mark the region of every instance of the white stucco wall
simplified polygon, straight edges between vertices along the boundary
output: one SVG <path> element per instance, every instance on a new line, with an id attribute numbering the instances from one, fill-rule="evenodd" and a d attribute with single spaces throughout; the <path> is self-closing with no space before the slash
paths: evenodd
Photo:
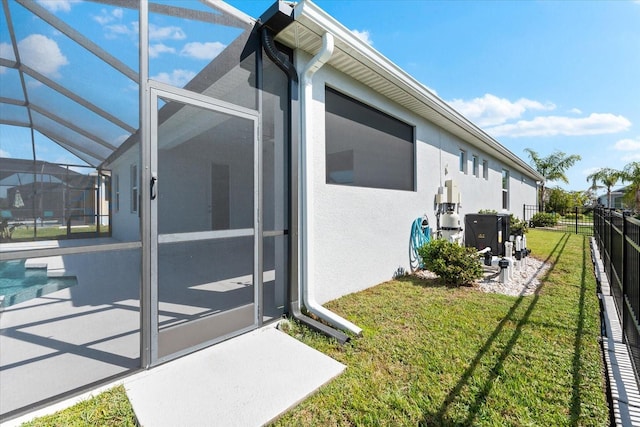
<path id="1" fill-rule="evenodd" d="M 346 294 L 364 289 L 390 279 L 398 269 L 409 270 L 409 241 L 412 222 L 426 213 L 433 229 L 435 228 L 434 199 L 438 189 L 446 180 L 453 179 L 462 195 L 461 215 L 478 212 L 481 208 L 502 211 L 502 167 L 510 170 L 510 210 L 517 216 L 522 217 L 522 204 L 536 204 L 536 184 L 533 178 L 527 177 L 523 180 L 521 174 L 506 167 L 498 160 L 464 142 L 429 122 L 345 76 L 328 65 L 316 72 L 313 82 L 311 137 L 308 147 L 313 157 L 313 210 L 312 215 L 314 259 L 310 263 L 310 275 L 318 301 L 322 303 Z M 325 140 L 324 107 L 325 85 L 329 86 L 414 126 L 416 135 L 416 191 L 402 191 L 326 184 L 325 171 Z M 467 151 L 468 174 L 459 171 L 459 149 Z M 471 160 L 473 153 L 479 157 L 480 178 L 473 176 Z M 489 173 L 488 180 L 482 179 L 482 160 L 488 161 Z M 301 53 L 297 58 L 297 69 L 302 69 L 307 56 Z"/>

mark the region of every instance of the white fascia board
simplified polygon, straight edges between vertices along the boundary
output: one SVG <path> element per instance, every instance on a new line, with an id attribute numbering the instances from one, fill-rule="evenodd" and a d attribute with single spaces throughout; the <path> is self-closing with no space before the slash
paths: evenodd
<path id="1" fill-rule="evenodd" d="M 462 115 L 431 91 L 424 85 L 368 44 L 357 37 L 347 28 L 323 10 L 310 0 L 303 0 L 294 7 L 294 21 L 306 27 L 321 37 L 323 32 L 330 32 L 336 40 L 336 46 L 359 62 L 365 63 L 370 62 L 376 65 L 380 72 L 389 81 L 404 91 L 417 99 L 459 128 L 486 145 L 489 150 L 494 152 L 497 157 L 538 181 L 543 181 L 544 177 L 520 158 Z M 300 46 L 290 46 L 296 48 L 303 48 Z"/>

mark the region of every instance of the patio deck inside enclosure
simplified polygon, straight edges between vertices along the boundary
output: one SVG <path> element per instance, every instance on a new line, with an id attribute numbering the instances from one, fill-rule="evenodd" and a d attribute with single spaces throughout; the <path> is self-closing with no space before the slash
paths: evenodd
<path id="1" fill-rule="evenodd" d="M 35 2 L 28 0 L 11 0 L 0 8 L 0 233 L 0 262 L 40 269 L 42 275 L 74 278 L 68 288 L 36 291 L 31 299 L 0 307 L 0 416 L 3 420 L 140 369 L 149 368 L 264 325 L 285 313 L 289 289 L 290 148 L 288 78 L 263 52 L 256 20 L 222 2 L 205 0 Z"/>

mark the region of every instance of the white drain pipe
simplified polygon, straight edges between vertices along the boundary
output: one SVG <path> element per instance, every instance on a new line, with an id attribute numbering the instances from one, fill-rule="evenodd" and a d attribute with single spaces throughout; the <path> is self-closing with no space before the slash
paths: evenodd
<path id="1" fill-rule="evenodd" d="M 301 215 L 301 243 L 300 264 L 301 270 L 300 291 L 304 305 L 307 310 L 334 326 L 351 332 L 357 335 L 361 335 L 362 329 L 351 322 L 326 309 L 316 301 L 313 293 L 311 267 L 314 259 L 312 246 L 314 231 L 312 217 L 313 211 L 313 153 L 311 148 L 312 134 L 312 120 L 307 119 L 313 115 L 311 109 L 312 105 L 313 87 L 312 82 L 313 76 L 332 56 L 334 49 L 334 39 L 332 34 L 324 33 L 322 47 L 301 72 L 300 99 L 300 126 L 301 130 L 300 169 L 301 183 L 300 187 Z"/>

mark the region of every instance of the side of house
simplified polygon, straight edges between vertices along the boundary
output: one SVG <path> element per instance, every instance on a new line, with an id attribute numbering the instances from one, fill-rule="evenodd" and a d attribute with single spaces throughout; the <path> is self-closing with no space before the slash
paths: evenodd
<path id="1" fill-rule="evenodd" d="M 523 161 L 457 113 L 436 96 L 312 3 L 307 1 L 295 6 L 295 22 L 278 34 L 276 39 L 294 49 L 295 66 L 300 74 L 313 61 L 324 32 L 331 33 L 335 44 L 332 55 L 313 77 L 308 117 L 306 146 L 313 164 L 306 172 L 312 184 L 310 197 L 314 202 L 309 222 L 313 259 L 308 261 L 310 278 L 316 286 L 315 295 L 321 303 L 390 279 L 399 272 L 410 270 L 409 243 L 412 222 L 426 214 L 432 229 L 436 229 L 436 197 L 448 180 L 453 181 L 460 193 L 459 214 L 464 227 L 464 215 L 486 209 L 522 216 L 523 204 L 536 204 L 537 184 L 543 178 Z"/>

